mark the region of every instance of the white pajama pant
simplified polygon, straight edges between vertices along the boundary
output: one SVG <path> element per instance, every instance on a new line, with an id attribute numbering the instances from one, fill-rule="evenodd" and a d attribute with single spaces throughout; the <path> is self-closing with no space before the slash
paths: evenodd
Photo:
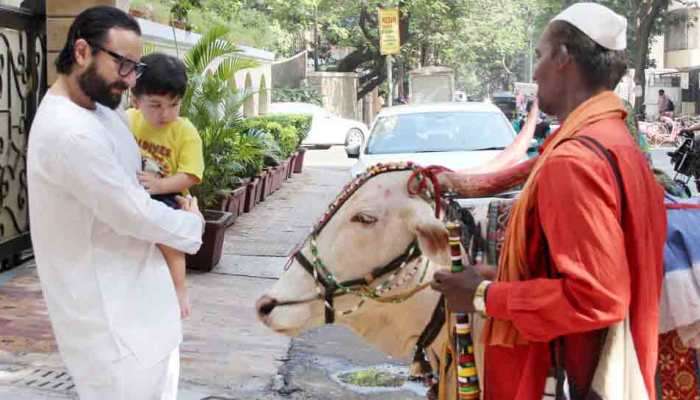
<path id="1" fill-rule="evenodd" d="M 177 396 L 179 376 L 179 346 L 163 360 L 155 365 L 148 367 L 144 367 L 138 363 L 135 357 L 131 355 L 105 366 L 104 371 L 96 371 L 90 376 L 72 376 L 79 395 L 79 400 L 176 400 Z"/>

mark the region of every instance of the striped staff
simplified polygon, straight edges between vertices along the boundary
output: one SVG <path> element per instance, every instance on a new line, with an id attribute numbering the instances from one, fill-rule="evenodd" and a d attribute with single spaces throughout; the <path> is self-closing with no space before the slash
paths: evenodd
<path id="1" fill-rule="evenodd" d="M 454 362 L 456 363 L 457 381 L 457 398 L 461 400 L 480 399 L 480 392 L 470 325 L 468 315 L 461 313 L 454 313 L 455 318 L 454 339 Z M 456 273 L 464 271 L 464 266 L 462 262 L 460 239 L 461 232 L 459 223 L 448 222 L 446 226 L 449 233 L 449 243 L 451 259 L 451 272 Z"/>

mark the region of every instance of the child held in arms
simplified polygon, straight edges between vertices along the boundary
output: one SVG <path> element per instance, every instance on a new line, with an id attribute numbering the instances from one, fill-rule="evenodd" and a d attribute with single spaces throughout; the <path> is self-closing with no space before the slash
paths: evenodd
<path id="1" fill-rule="evenodd" d="M 159 53 L 153 53 L 143 57 L 142 62 L 146 63 L 148 67 L 132 89 L 134 108 L 127 110 L 129 125 L 139 145 L 143 159 L 143 170 L 138 177 L 140 182 L 153 198 L 160 201 L 173 208 L 178 208 L 176 196 L 187 195 L 190 188 L 201 181 L 204 168 L 201 139 L 197 130 L 189 120 L 179 116 L 181 101 L 187 89 L 187 76 L 185 66 L 178 58 Z M 183 319 L 189 316 L 191 309 L 185 281 L 186 267 L 185 254 L 166 246 L 159 245 L 170 270 Z"/>

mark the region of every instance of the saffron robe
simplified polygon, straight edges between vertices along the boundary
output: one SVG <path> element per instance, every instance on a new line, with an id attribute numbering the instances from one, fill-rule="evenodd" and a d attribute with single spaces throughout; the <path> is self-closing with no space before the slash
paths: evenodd
<path id="1" fill-rule="evenodd" d="M 622 202 L 614 173 L 607 158 L 577 140 L 564 142 L 544 165 L 537 179 L 537 200 L 527 219 L 527 258 L 531 279 L 517 282 L 495 282 L 489 288 L 487 296 L 487 314 L 491 317 L 511 321 L 529 343 L 513 347 L 487 346 L 485 352 L 485 400 L 541 400 L 552 361 L 549 342 L 562 336 L 564 344 L 562 359 L 575 398 L 588 392 L 596 366 L 606 327 L 623 320 L 629 311 L 634 343 L 650 400 L 654 400 L 654 377 L 657 355 L 659 297 L 662 279 L 662 256 L 666 233 L 666 216 L 663 201 L 663 190 L 656 182 L 647 163 L 622 119 L 606 119 L 590 125 L 577 134 L 593 137 L 610 150 L 620 169 L 624 190 Z M 556 132 L 543 145 L 549 145 Z"/>

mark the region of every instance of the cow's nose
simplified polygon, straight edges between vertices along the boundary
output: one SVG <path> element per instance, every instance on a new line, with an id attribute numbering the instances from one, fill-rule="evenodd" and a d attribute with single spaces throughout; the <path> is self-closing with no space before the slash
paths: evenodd
<path id="1" fill-rule="evenodd" d="M 256 303 L 256 309 L 260 317 L 264 317 L 269 315 L 276 306 L 277 304 L 277 300 L 266 295 L 264 295 L 258 299 Z"/>

